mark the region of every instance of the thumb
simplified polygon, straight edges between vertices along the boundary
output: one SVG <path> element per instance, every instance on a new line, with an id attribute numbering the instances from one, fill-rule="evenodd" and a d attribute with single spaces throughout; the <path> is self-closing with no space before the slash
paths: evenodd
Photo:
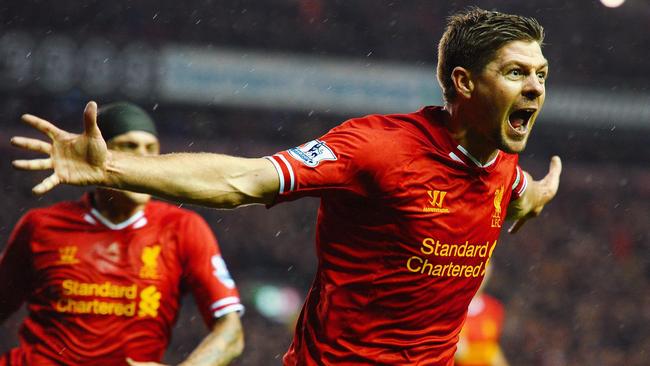
<path id="1" fill-rule="evenodd" d="M 95 138 L 102 138 L 101 133 L 97 124 L 97 104 L 93 101 L 89 101 L 84 110 L 84 126 L 85 134 L 90 137 Z"/>
<path id="2" fill-rule="evenodd" d="M 555 180 L 557 179 L 559 182 L 559 177 L 562 171 L 562 162 L 559 156 L 556 155 L 551 158 L 551 160 L 549 164 L 549 171 L 546 177 L 544 178 L 549 178 Z"/>
<path id="3" fill-rule="evenodd" d="M 559 186 L 560 179 L 560 175 L 562 171 L 562 164 L 561 159 L 557 156 L 552 156 L 549 166 L 549 170 L 546 176 L 541 180 L 542 190 L 540 197 L 541 201 L 540 203 L 542 206 L 552 199 L 556 194 L 558 190 Z"/>

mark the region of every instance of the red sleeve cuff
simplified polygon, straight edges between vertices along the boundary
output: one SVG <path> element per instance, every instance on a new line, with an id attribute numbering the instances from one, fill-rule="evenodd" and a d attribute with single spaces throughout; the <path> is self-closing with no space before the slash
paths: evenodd
<path id="1" fill-rule="evenodd" d="M 272 156 L 266 156 L 265 158 L 271 161 L 276 170 L 278 174 L 280 184 L 278 193 L 282 194 L 293 191 L 295 188 L 295 175 L 293 169 L 291 165 L 286 158 L 282 153 L 278 153 Z"/>
<path id="2" fill-rule="evenodd" d="M 516 200 L 522 196 L 526 190 L 528 183 L 527 178 L 522 169 L 518 165 L 516 168 L 516 177 L 514 182 L 512 186 L 512 200 Z"/>

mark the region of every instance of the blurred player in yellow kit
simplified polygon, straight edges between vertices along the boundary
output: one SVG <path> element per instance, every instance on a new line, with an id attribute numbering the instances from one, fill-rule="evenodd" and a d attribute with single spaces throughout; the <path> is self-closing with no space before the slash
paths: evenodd
<path id="1" fill-rule="evenodd" d="M 492 271 L 492 267 L 488 265 L 486 273 L 485 279 L 469 305 L 466 321 L 460 334 L 455 357 L 455 361 L 456 366 L 507 366 L 508 364 L 500 346 L 499 341 L 502 332 L 504 317 L 504 308 L 501 302 L 497 299 L 487 294 L 483 291 Z"/>

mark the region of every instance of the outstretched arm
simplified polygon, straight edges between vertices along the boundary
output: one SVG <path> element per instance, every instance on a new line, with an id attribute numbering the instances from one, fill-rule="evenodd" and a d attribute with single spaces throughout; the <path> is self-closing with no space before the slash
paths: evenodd
<path id="1" fill-rule="evenodd" d="M 514 234 L 522 227 L 525 222 L 531 218 L 538 216 L 542 211 L 545 205 L 553 199 L 557 193 L 562 167 L 561 159 L 557 156 L 553 156 L 550 162 L 549 171 L 545 177 L 538 181 L 534 181 L 528 173 L 524 172 L 529 182 L 526 190 L 522 196 L 508 205 L 507 218 L 516 220 L 509 230 L 509 233 Z"/>
<path id="2" fill-rule="evenodd" d="M 26 170 L 54 170 L 52 174 L 32 189 L 35 194 L 44 194 L 60 184 L 81 185 L 96 185 L 147 193 L 174 200 L 221 208 L 229 208 L 247 204 L 271 202 L 278 190 L 279 180 L 271 162 L 263 158 L 251 159 L 204 153 L 189 153 L 154 156 L 137 156 L 121 152 L 108 150 L 97 125 L 97 104 L 89 101 L 84 112 L 84 132 L 78 135 L 64 131 L 47 121 L 32 115 L 24 115 L 21 120 L 50 137 L 50 143 L 35 139 L 15 136 L 11 141 L 14 146 L 49 155 L 46 159 L 17 160 L 12 163 L 16 168 Z"/>
<path id="3" fill-rule="evenodd" d="M 242 327 L 239 316 L 236 312 L 232 312 L 218 319 L 212 330 L 185 360 L 178 366 L 223 366 L 227 365 L 242 353 L 244 346 L 244 340 Z M 127 358 L 128 365 L 133 366 L 156 366 L 163 365 L 155 362 L 137 362 Z"/>

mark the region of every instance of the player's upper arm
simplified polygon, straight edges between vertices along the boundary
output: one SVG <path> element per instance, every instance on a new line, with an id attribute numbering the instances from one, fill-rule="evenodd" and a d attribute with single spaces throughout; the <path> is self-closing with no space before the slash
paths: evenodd
<path id="1" fill-rule="evenodd" d="M 366 197 L 375 192 L 374 182 L 377 175 L 384 174 L 387 163 L 395 160 L 393 145 L 399 143 L 389 129 L 367 118 L 366 119 L 352 120 L 336 127 L 320 137 L 290 149 L 281 151 L 267 158 L 275 167 L 279 181 L 277 202 L 289 201 L 305 196 L 320 197 L 328 192 L 343 191 Z"/>
<path id="2" fill-rule="evenodd" d="M 184 284 L 191 290 L 200 311 L 207 325 L 211 325 L 217 319 L 231 312 L 243 314 L 244 308 L 240 301 L 239 292 L 222 256 L 217 240 L 207 223 L 197 213 L 191 212 L 185 215 L 183 224 L 180 228 L 180 233 L 182 237 L 182 244 L 180 248 L 180 259 L 183 264 Z"/>

